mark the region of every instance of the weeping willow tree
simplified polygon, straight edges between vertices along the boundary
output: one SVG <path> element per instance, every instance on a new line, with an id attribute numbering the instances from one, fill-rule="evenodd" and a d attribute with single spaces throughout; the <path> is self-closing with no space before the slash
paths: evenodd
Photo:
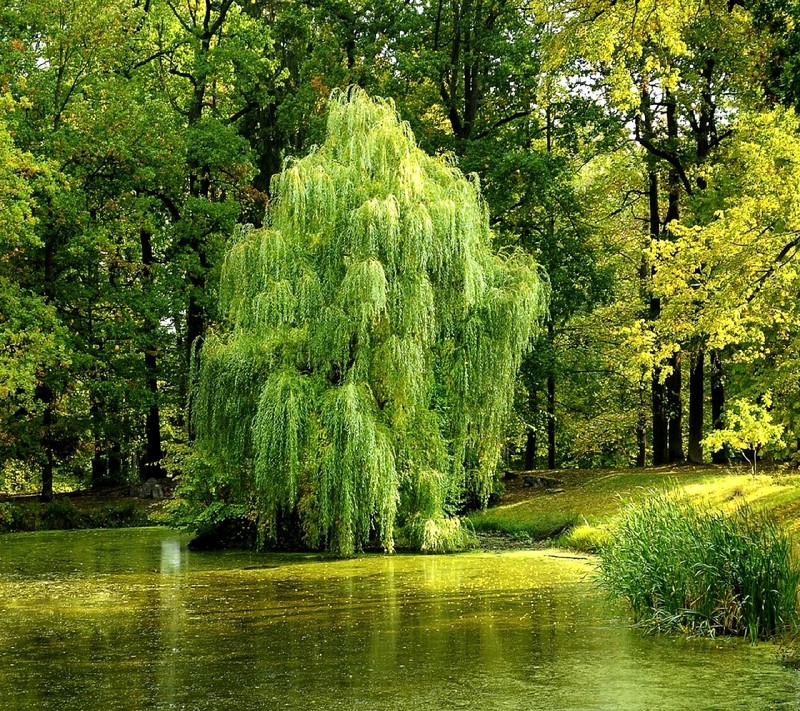
<path id="1" fill-rule="evenodd" d="M 224 326 L 204 342 L 195 397 L 197 445 L 241 477 L 243 495 L 251 496 L 263 521 L 295 519 L 307 543 L 347 555 L 373 539 L 392 551 L 397 524 L 404 526 L 421 549 L 445 548 L 459 532 L 458 520 L 451 515 L 466 496 L 485 504 L 491 491 L 515 377 L 522 356 L 546 309 L 546 285 L 531 259 L 519 253 L 494 254 L 486 209 L 476 181 L 467 179 L 446 159 L 426 156 L 389 102 L 371 99 L 356 88 L 331 98 L 325 143 L 306 158 L 288 161 L 273 183 L 274 198 L 266 228 L 241 234 L 226 256 L 219 289 Z"/>

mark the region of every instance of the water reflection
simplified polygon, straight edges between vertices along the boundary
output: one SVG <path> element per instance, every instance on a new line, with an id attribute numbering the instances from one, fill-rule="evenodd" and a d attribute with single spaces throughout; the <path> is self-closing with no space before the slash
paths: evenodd
<path id="1" fill-rule="evenodd" d="M 184 561 L 184 548 L 179 538 L 169 538 L 161 541 L 161 553 L 160 572 L 167 575 L 176 574 L 182 572 L 182 564 Z"/>
<path id="2" fill-rule="evenodd" d="M 361 709 L 549 709 L 566 711 L 572 709 L 761 709 L 798 707 L 798 676 L 775 665 L 770 649 L 733 643 L 650 639 L 628 629 L 591 586 L 586 562 L 554 559 L 543 553 L 483 554 L 443 557 L 377 556 L 345 561 L 322 560 L 317 556 L 265 556 L 188 553 L 183 540 L 166 530 L 71 532 L 0 537 L 0 698 L 8 709 Z"/>

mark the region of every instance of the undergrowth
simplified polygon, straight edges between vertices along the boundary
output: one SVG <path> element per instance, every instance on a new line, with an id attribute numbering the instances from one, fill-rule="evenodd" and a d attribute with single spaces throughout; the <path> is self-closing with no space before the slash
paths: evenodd
<path id="1" fill-rule="evenodd" d="M 426 553 L 447 553 L 463 551 L 476 547 L 477 539 L 467 519 L 462 519 L 457 517 L 439 516 L 428 517 L 418 514 L 411 517 L 406 524 L 397 532 L 397 548 L 410 548 Z"/>
<path id="2" fill-rule="evenodd" d="M 0 533 L 17 532 L 27 532 L 45 530 L 129 527 L 147 525 L 149 521 L 148 513 L 133 501 L 125 501 L 117 503 L 110 503 L 89 509 L 78 508 L 70 499 L 55 499 L 48 503 L 32 502 L 16 503 L 6 502 L 0 503 Z"/>

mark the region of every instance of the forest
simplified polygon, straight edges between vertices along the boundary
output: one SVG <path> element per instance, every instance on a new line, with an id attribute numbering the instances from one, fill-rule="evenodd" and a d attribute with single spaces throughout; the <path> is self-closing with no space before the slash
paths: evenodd
<path id="1" fill-rule="evenodd" d="M 433 410 L 450 413 L 449 435 L 477 462 L 465 492 L 485 504 L 497 469 L 590 468 L 769 459 L 793 464 L 800 448 L 798 254 L 800 239 L 799 3 L 770 0 L 247 0 L 5 0 L 0 7 L 0 482 L 6 492 L 59 491 L 186 474 L 195 487 L 224 498 L 240 476 L 191 444 L 215 438 L 220 448 L 248 450 L 247 435 L 224 429 L 250 394 L 233 397 L 248 374 L 221 360 L 222 396 L 232 394 L 228 411 L 214 410 L 207 382 L 227 329 L 286 309 L 280 289 L 306 290 L 297 230 L 315 234 L 317 213 L 300 226 L 289 203 L 306 200 L 299 171 L 362 149 L 353 122 L 334 115 L 337 102 L 354 95 L 398 116 L 431 181 L 424 198 L 435 221 L 435 200 L 474 193 L 474 258 L 480 284 L 516 283 L 522 304 L 487 312 L 491 352 L 471 377 L 491 413 L 473 415 L 466 401 L 447 400 L 453 373 L 443 373 L 427 418 L 405 424 L 436 439 Z M 297 264 L 273 284 L 267 303 L 246 311 L 248 272 L 279 264 L 251 239 L 274 226 Z M 287 449 L 321 446 L 255 423 L 253 436 L 295 463 L 285 486 L 296 490 L 305 459 Z M 388 283 L 402 301 L 423 284 L 411 253 Z M 336 344 L 317 331 L 304 347 L 329 352 L 314 367 L 336 379 Z M 385 358 L 447 361 L 446 349 L 412 353 L 385 336 Z M 349 284 L 368 321 L 375 274 L 366 269 Z M 388 456 L 382 431 L 376 430 L 349 467 Z M 316 394 L 322 414 L 363 405 L 355 389 L 345 403 Z M 277 402 L 294 403 L 290 376 L 270 390 Z M 344 194 L 348 177 L 331 169 L 327 191 Z M 299 494 L 267 487 L 267 508 Z M 240 357 L 256 363 L 258 343 L 243 337 Z M 410 461 L 422 454 L 394 445 L 393 456 Z M 347 529 L 337 545 L 348 551 L 359 534 Z M 403 317 L 424 329 L 424 317 L 409 306 Z M 369 496 L 387 484 L 377 465 Z M 383 527 L 391 529 L 392 509 L 382 509 Z M 355 213 L 346 239 L 358 239 Z M 314 300 L 297 305 L 313 316 Z M 451 303 L 436 288 L 436 305 Z"/>

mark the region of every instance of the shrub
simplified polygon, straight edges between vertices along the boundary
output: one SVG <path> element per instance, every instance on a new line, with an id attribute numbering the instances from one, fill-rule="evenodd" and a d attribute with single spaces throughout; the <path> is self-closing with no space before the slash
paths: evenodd
<path id="1" fill-rule="evenodd" d="M 776 635 L 798 621 L 797 590 L 800 572 L 789 541 L 771 516 L 743 507 L 728 515 L 668 494 L 655 494 L 645 502 L 627 507 L 618 522 L 610 540 L 601 550 L 600 581 L 612 597 L 624 599 L 628 603 L 637 622 L 656 631 L 684 630 L 707 635 L 726 634 L 745 636 L 752 641 Z"/>
<path id="2" fill-rule="evenodd" d="M 582 524 L 569 529 L 555 540 L 558 546 L 585 553 L 598 553 L 610 540 L 610 534 L 606 527 L 602 526 L 594 526 L 587 524 Z"/>
<path id="3" fill-rule="evenodd" d="M 425 553 L 448 553 L 468 550 L 477 546 L 477 539 L 466 519 L 461 519 L 457 517 L 441 516 L 427 517 L 421 514 L 417 514 L 409 518 L 407 523 L 398 534 L 398 547 L 409 547 Z"/>
<path id="4" fill-rule="evenodd" d="M 14 522 L 14 509 L 13 505 L 7 502 L 0 503 L 0 532 L 4 533 L 13 530 Z"/>
<path id="5" fill-rule="evenodd" d="M 149 521 L 148 514 L 134 501 L 121 501 L 123 502 L 105 504 L 96 510 L 84 513 L 85 527 L 100 528 L 121 528 L 147 525 Z"/>
<path id="6" fill-rule="evenodd" d="M 40 517 L 41 523 L 40 527 L 45 530 L 69 529 L 82 528 L 85 526 L 83 514 L 80 511 L 72 502 L 67 499 L 63 499 L 57 498 L 41 507 Z M 33 530 L 37 530 L 35 526 Z"/>

